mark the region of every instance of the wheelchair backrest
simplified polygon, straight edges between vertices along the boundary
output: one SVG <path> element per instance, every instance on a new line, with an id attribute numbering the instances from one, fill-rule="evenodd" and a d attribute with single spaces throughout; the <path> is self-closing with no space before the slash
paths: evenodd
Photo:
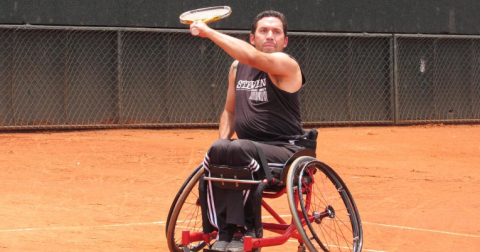
<path id="1" fill-rule="evenodd" d="M 314 128 L 313 128 L 309 130 L 304 130 L 307 135 L 306 139 L 299 140 L 301 141 L 301 145 L 305 147 L 305 149 L 295 153 L 288 159 L 283 168 L 280 176 L 280 180 L 285 183 L 290 166 L 296 159 L 302 156 L 308 156 L 316 158 L 316 147 L 317 143 L 318 131 Z"/>
<path id="2" fill-rule="evenodd" d="M 311 140 L 315 140 L 316 142 L 318 135 L 318 131 L 315 128 L 311 129 L 305 132 L 307 132 L 307 139 Z"/>
<path id="3" fill-rule="evenodd" d="M 315 153 L 316 149 L 317 141 L 316 141 L 318 134 L 318 133 L 315 128 L 310 130 L 306 130 L 304 131 L 306 136 L 305 139 L 301 139 L 295 140 L 295 145 L 301 146 L 306 148 L 308 149 L 312 149 Z"/>

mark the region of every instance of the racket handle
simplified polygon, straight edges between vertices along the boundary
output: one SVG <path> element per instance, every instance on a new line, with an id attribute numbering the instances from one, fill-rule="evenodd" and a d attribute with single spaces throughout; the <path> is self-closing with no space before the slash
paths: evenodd
<path id="1" fill-rule="evenodd" d="M 202 21 L 206 24 L 208 24 L 215 21 L 219 19 L 219 16 L 213 16 L 215 17 L 211 17 L 205 20 Z M 199 31 L 197 28 L 193 28 L 191 33 L 193 34 L 191 35 L 198 36 L 200 32 Z"/>
<path id="2" fill-rule="evenodd" d="M 192 33 L 191 31 L 192 35 L 197 36 L 198 36 L 200 32 L 199 31 L 197 28 L 192 28 Z"/>

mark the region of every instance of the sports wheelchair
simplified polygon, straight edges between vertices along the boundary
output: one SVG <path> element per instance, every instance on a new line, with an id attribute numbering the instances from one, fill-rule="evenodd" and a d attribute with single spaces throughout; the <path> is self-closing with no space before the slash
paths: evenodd
<path id="1" fill-rule="evenodd" d="M 259 251 L 262 247 L 282 245 L 290 239 L 298 239 L 298 251 L 355 251 L 361 251 L 363 243 L 363 235 L 362 226 L 358 210 L 351 194 L 347 187 L 338 174 L 326 164 L 316 159 L 316 130 L 312 129 L 309 135 L 314 144 L 294 154 L 285 164 L 282 170 L 272 170 L 276 178 L 259 180 L 228 178 L 205 178 L 203 164 L 199 165 L 190 175 L 182 185 L 171 206 L 166 223 L 166 236 L 170 252 L 202 251 L 209 252 L 218 232 L 203 233 L 202 222 L 202 215 L 199 192 L 199 184 L 209 180 L 224 184 L 247 185 L 254 186 L 256 190 L 255 194 L 262 196 L 257 201 L 262 206 L 257 208 L 266 210 L 276 222 L 266 222 L 267 218 L 261 218 L 261 211 L 257 211 L 256 219 L 261 226 L 261 234 L 255 238 L 244 236 L 244 251 Z M 278 214 L 275 209 L 268 204 L 266 199 L 276 199 L 282 197 L 286 192 L 290 214 L 284 215 Z M 263 236 L 263 230 L 268 231 L 268 235 Z"/>

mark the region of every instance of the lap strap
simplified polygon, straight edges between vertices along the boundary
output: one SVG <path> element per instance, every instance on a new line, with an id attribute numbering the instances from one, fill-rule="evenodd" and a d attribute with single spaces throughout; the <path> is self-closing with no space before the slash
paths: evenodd
<path id="1" fill-rule="evenodd" d="M 261 147 L 257 142 L 253 141 L 252 142 L 257 150 L 258 155 L 260 160 L 260 164 L 263 170 L 268 182 L 268 185 L 272 185 L 276 183 L 276 182 L 272 175 L 265 156 Z"/>

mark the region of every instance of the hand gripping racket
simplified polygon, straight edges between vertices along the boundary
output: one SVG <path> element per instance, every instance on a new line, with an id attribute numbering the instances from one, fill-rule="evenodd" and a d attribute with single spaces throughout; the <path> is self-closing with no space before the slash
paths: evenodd
<path id="1" fill-rule="evenodd" d="M 189 25 L 196 21 L 202 21 L 208 24 L 227 17 L 231 15 L 231 8 L 227 6 L 217 6 L 215 7 L 210 7 L 193 10 L 185 12 L 179 16 L 181 24 L 187 24 Z M 199 30 L 195 28 L 192 29 L 192 34 L 196 36 L 199 34 Z"/>

